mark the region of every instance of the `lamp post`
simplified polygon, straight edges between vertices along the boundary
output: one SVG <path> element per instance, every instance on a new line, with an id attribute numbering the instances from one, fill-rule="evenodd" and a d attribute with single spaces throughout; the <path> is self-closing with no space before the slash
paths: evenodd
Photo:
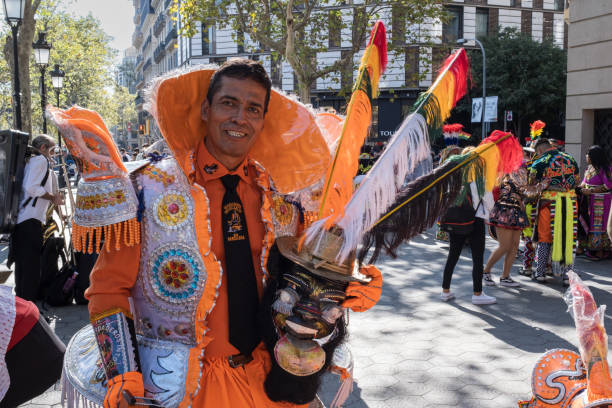
<path id="1" fill-rule="evenodd" d="M 59 64 L 55 64 L 53 69 L 50 73 L 52 81 L 53 86 L 56 94 L 56 99 L 57 103 L 56 104 L 59 109 L 60 105 L 60 91 L 63 85 L 63 80 L 65 75 L 64 71 L 60 70 Z M 58 135 L 58 144 L 61 152 L 61 135 Z"/>
<path id="2" fill-rule="evenodd" d="M 474 39 L 475 43 L 480 47 L 482 54 L 482 78 L 483 76 L 482 85 L 482 104 L 483 102 L 481 121 L 482 127 L 481 140 L 484 140 L 486 136 L 485 127 L 485 120 L 486 98 L 486 65 L 485 52 L 484 48 L 482 44 L 478 39 Z M 457 44 L 461 45 L 466 43 L 466 39 L 461 38 L 457 40 Z"/>
<path id="3" fill-rule="evenodd" d="M 36 63 L 41 71 L 41 105 L 43 121 L 43 133 L 47 134 L 47 127 L 45 111 L 46 105 L 46 95 L 45 72 L 49 62 L 49 57 L 51 46 L 45 39 L 46 34 L 43 32 L 39 32 L 39 36 L 37 42 L 33 43 L 34 54 Z"/>
<path id="4" fill-rule="evenodd" d="M 4 8 L 5 16 L 7 22 L 11 28 L 12 32 L 13 42 L 14 66 L 14 86 L 13 99 L 15 103 L 15 126 L 18 130 L 22 129 L 21 113 L 20 84 L 19 80 L 18 57 L 18 43 L 17 38 L 19 26 L 23 20 L 25 0 L 2 0 Z"/>

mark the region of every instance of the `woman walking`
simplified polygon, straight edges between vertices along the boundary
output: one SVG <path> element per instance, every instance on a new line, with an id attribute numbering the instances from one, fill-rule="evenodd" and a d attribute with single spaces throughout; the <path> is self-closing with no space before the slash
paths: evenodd
<path id="1" fill-rule="evenodd" d="M 521 285 L 510 277 L 511 268 L 516 257 L 520 241 L 521 231 L 529 225 L 529 221 L 525 208 L 525 198 L 534 199 L 547 186 L 547 182 L 536 186 L 528 186 L 528 176 L 526 168 L 522 167 L 513 173 L 504 176 L 501 181 L 499 198 L 495 203 L 489 219 L 489 224 L 495 227 L 499 247 L 491 255 L 484 269 L 483 282 L 489 286 L 496 286 L 491 274 L 492 267 L 504 256 L 503 270 L 500 278 L 500 286 L 516 287 Z"/>
<path id="2" fill-rule="evenodd" d="M 492 194 L 487 192 L 481 201 L 478 195 L 476 186 L 474 182 L 464 185 L 463 189 L 469 189 L 465 195 L 465 199 L 458 205 L 449 208 L 446 215 L 441 222 L 441 228 L 448 232 L 450 244 L 449 251 L 443 275 L 441 300 L 446 301 L 452 300 L 455 296 L 450 290 L 452 276 L 465 242 L 469 237 L 473 266 L 472 272 L 473 290 L 472 303 L 479 305 L 492 304 L 496 303 L 496 298 L 485 294 L 482 288 L 483 263 L 485 244 L 485 233 L 484 220 L 488 218 L 489 211 L 493 203 Z M 465 148 L 461 154 L 467 153 L 471 148 Z"/>
<path id="3" fill-rule="evenodd" d="M 586 157 L 588 166 L 583 180 L 580 186 L 580 191 L 584 199 L 588 199 L 588 228 L 586 240 L 580 242 L 577 251 L 584 250 L 587 257 L 594 260 L 604 259 L 610 256 L 612 245 L 609 237 L 606 231 L 606 224 L 609 216 L 612 199 L 612 169 L 608 158 L 604 150 L 599 145 L 594 145 L 588 151 Z"/>

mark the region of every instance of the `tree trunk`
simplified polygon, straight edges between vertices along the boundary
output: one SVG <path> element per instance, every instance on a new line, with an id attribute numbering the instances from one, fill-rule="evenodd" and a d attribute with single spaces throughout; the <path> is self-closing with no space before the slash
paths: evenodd
<path id="1" fill-rule="evenodd" d="M 17 40 L 18 44 L 19 73 L 21 102 L 22 131 L 32 134 L 32 110 L 31 106 L 32 100 L 31 95 L 30 72 L 29 66 L 32 49 L 32 44 L 35 32 L 35 23 L 34 16 L 41 0 L 26 0 L 24 10 L 24 18 L 20 26 Z M 13 40 L 11 35 L 9 35 L 3 49 L 4 56 L 11 71 L 12 85 L 14 88 L 14 79 Z M 13 101 L 13 112 L 15 109 L 15 101 Z"/>
<path id="2" fill-rule="evenodd" d="M 300 99 L 303 104 L 310 104 L 311 102 L 311 83 L 307 83 L 306 81 L 298 80 L 299 93 Z"/>

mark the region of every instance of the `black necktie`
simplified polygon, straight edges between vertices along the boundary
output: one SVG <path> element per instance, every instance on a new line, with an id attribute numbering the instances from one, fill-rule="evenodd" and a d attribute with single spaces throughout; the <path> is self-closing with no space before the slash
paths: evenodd
<path id="1" fill-rule="evenodd" d="M 226 190 L 222 202 L 222 224 L 224 240 L 225 260 L 228 288 L 229 334 L 230 343 L 248 357 L 258 344 L 260 339 L 256 322 L 257 318 L 258 298 L 257 287 L 245 215 L 241 201 L 236 190 L 240 177 L 236 175 L 226 175 L 220 178 Z"/>

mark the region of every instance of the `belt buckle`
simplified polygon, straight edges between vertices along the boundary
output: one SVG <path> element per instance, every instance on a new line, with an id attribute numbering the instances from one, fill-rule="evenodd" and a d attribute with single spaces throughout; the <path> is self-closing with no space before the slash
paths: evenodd
<path id="1" fill-rule="evenodd" d="M 236 355 L 232 355 L 228 357 L 228 363 L 231 368 L 237 368 L 243 366 L 253 360 L 254 359 L 250 356 L 246 356 L 242 354 L 238 354 Z"/>

